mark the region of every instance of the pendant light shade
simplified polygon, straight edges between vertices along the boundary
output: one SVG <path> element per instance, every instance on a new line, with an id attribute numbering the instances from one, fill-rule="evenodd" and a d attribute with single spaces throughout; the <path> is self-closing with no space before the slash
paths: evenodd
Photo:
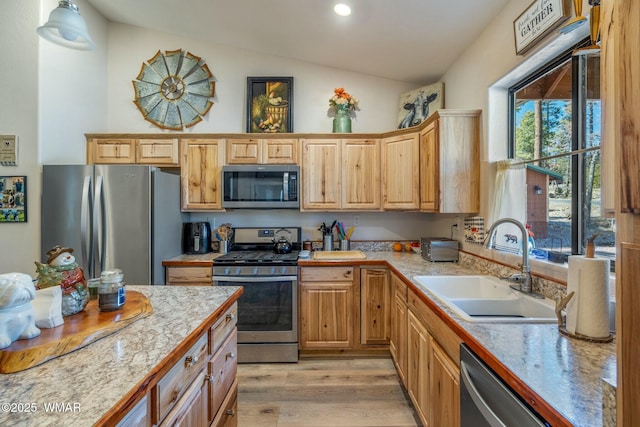
<path id="1" fill-rule="evenodd" d="M 66 47 L 78 50 L 93 50 L 95 45 L 88 33 L 85 21 L 78 11 L 77 6 L 68 0 L 60 0 L 57 8 L 50 13 L 48 21 L 37 29 L 37 33 L 42 37 L 56 44 Z"/>

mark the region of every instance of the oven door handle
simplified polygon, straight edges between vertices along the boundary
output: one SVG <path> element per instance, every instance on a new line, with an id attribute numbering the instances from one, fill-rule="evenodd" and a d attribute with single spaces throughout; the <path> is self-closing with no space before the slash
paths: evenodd
<path id="1" fill-rule="evenodd" d="M 221 281 L 226 282 L 239 282 L 243 283 L 248 282 L 276 282 L 297 281 L 297 276 L 262 276 L 258 277 L 252 276 L 244 277 L 246 276 L 237 277 L 239 276 L 213 276 L 212 278 L 213 282 Z"/>

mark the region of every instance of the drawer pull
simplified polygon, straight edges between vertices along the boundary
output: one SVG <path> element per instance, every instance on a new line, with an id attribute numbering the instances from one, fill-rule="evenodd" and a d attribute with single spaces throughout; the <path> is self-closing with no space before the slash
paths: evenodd
<path id="1" fill-rule="evenodd" d="M 186 367 L 196 364 L 198 361 L 198 356 L 187 356 L 185 359 L 185 364 L 188 366 Z"/>
<path id="2" fill-rule="evenodd" d="M 207 374 L 206 376 L 205 374 L 205 380 L 211 383 L 213 383 L 215 379 L 215 376 Z"/>
<path id="3" fill-rule="evenodd" d="M 227 409 L 225 412 L 226 415 L 234 416 L 235 414 L 235 410 L 233 409 Z"/>
<path id="4" fill-rule="evenodd" d="M 231 359 L 235 358 L 235 354 L 234 352 L 230 352 L 226 354 L 225 360 Z"/>
<path id="5" fill-rule="evenodd" d="M 226 315 L 226 320 L 227 322 L 232 321 L 235 319 L 235 315 L 232 313 L 230 313 Z"/>

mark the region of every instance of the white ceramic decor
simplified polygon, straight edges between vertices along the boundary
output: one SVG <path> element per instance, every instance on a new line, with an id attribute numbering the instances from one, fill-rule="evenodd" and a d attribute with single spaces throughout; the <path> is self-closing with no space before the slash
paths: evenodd
<path id="1" fill-rule="evenodd" d="M 18 339 L 30 339 L 40 335 L 40 331 L 35 324 L 33 309 L 31 302 L 35 297 L 36 291 L 30 276 L 22 273 L 8 273 L 4 274 L 0 274 L 0 349 L 10 346 L 12 342 Z"/>

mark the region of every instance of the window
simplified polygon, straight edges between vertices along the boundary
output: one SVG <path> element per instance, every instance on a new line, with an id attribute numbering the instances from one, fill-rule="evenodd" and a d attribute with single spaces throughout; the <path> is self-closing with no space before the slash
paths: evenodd
<path id="1" fill-rule="evenodd" d="M 600 208 L 601 171 L 600 166 L 600 58 L 596 56 L 573 56 L 568 52 L 537 72 L 510 88 L 510 157 L 527 161 L 527 222 L 534 237 L 536 248 L 565 255 L 586 253 L 587 239 L 594 239 L 597 256 L 615 259 L 615 219 L 603 217 Z"/>

